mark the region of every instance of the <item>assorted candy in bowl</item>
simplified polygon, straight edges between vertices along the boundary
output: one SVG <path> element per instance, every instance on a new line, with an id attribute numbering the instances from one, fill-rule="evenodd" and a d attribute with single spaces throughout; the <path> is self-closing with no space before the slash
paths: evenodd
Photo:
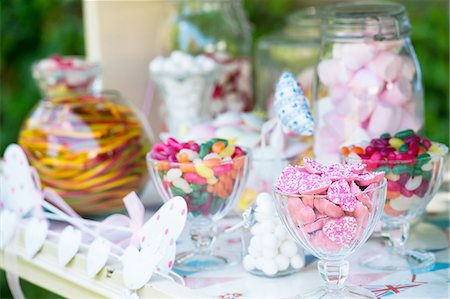
<path id="1" fill-rule="evenodd" d="M 369 253 L 367 258 L 362 257 L 362 263 L 368 267 L 385 270 L 400 270 L 420 268 L 432 265 L 435 259 L 432 253 L 406 249 L 405 244 L 408 238 L 409 230 L 409 220 L 423 212 L 440 187 L 445 167 L 448 148 L 444 145 L 419 136 L 411 129 L 398 132 L 392 136 L 386 133 L 377 138 L 372 139 L 369 144 L 360 144 L 342 148 L 342 159 L 348 163 L 364 163 L 368 171 L 384 172 L 387 180 L 387 187 L 386 202 L 384 206 L 382 233 L 389 237 L 388 252 Z"/>
<path id="2" fill-rule="evenodd" d="M 165 143 L 156 144 L 147 156 L 148 166 L 152 174 L 152 177 L 158 191 L 164 200 L 168 200 L 174 196 L 181 196 L 186 200 L 191 227 L 191 237 L 195 246 L 194 252 L 182 253 L 175 264 L 176 269 L 183 271 L 194 271 L 219 267 L 231 262 L 225 257 L 211 254 L 212 246 L 215 239 L 215 229 L 214 222 L 224 217 L 242 191 L 246 181 L 248 172 L 249 152 L 240 147 L 234 145 L 223 139 L 213 139 L 207 142 L 199 144 L 194 142 L 179 142 L 173 138 L 168 138 Z"/>
<path id="3" fill-rule="evenodd" d="M 353 297 L 374 298 L 373 294 L 367 290 L 355 286 L 343 285 L 349 273 L 349 264 L 345 259 L 365 243 L 372 233 L 376 223 L 381 215 L 386 193 L 386 181 L 382 172 L 364 172 L 365 164 L 335 164 L 328 166 L 323 165 L 313 160 L 304 158 L 304 167 L 288 165 L 282 172 L 274 186 L 275 204 L 281 219 L 293 238 L 304 248 L 320 259 L 318 267 L 323 279 L 327 282 L 327 286 L 302 295 L 308 298 L 322 298 Z"/>

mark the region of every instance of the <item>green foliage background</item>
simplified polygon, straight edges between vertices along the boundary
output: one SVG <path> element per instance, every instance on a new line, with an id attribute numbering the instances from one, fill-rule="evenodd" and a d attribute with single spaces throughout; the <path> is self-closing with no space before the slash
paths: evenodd
<path id="1" fill-rule="evenodd" d="M 33 61 L 52 54 L 84 54 L 82 9 L 80 0 L 1 0 L 0 5 L 0 48 L 0 153 L 2 153 L 6 145 L 16 140 L 22 122 L 39 98 L 39 93 L 31 77 L 30 67 Z M 449 3 L 445 0 L 401 0 L 408 10 L 412 24 L 412 40 L 421 65 L 425 92 L 426 133 L 431 139 L 449 144 Z M 338 1 L 287 0 L 243 0 L 249 18 L 254 26 L 254 37 L 256 41 L 263 35 L 281 28 L 287 15 L 297 9 L 313 5 L 322 5 Z M 25 288 L 26 298 L 56 298 L 54 294 L 49 294 L 28 284 Z M 4 277 L 0 282 L 1 290 L 1 298 L 11 298 L 6 289 Z"/>

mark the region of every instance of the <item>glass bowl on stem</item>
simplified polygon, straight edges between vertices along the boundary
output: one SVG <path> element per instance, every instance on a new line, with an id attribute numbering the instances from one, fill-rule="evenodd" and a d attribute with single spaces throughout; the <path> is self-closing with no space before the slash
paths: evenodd
<path id="1" fill-rule="evenodd" d="M 234 257 L 222 252 L 214 252 L 213 247 L 216 237 L 216 222 L 221 219 L 229 212 L 235 201 L 240 195 L 246 183 L 249 167 L 249 151 L 245 149 L 245 155 L 218 162 L 211 166 L 207 160 L 196 162 L 173 162 L 156 160 L 147 155 L 147 163 L 154 183 L 161 197 L 166 201 L 175 196 L 180 196 L 185 199 L 188 207 L 188 220 L 190 224 L 190 238 L 194 246 L 193 250 L 178 254 L 173 269 L 183 272 L 192 272 L 216 269 L 239 261 Z M 199 174 L 199 166 L 210 171 L 214 171 L 213 179 L 207 179 Z"/>
<path id="2" fill-rule="evenodd" d="M 440 154 L 430 153 L 425 153 L 414 158 L 404 159 L 380 160 L 368 158 L 363 160 L 357 155 L 340 156 L 344 163 L 365 163 L 367 171 L 383 171 L 387 180 L 386 202 L 383 208 L 381 234 L 386 241 L 386 250 L 370 252 L 360 257 L 360 265 L 373 269 L 391 271 L 411 270 L 429 267 L 435 263 L 435 257 L 433 253 L 414 249 L 407 249 L 405 245 L 409 236 L 410 220 L 418 215 L 424 213 L 426 207 L 439 189 L 443 178 L 443 172 L 446 167 L 448 148 L 444 145 L 433 141 L 433 145 L 439 148 Z"/>
<path id="3" fill-rule="evenodd" d="M 339 194 L 343 197 L 350 196 L 365 200 L 358 203 L 361 207 L 350 213 L 344 211 L 329 200 L 328 195 L 316 194 L 309 195 L 284 193 L 276 188 L 273 189 L 275 197 L 275 205 L 283 223 L 296 242 L 319 259 L 318 269 L 322 278 L 327 285 L 299 295 L 299 298 L 375 298 L 372 292 L 360 287 L 345 284 L 349 271 L 349 262 L 345 259 L 363 245 L 371 235 L 377 222 L 381 216 L 384 204 L 386 191 L 386 178 L 381 181 L 370 185 L 350 194 Z M 314 213 L 314 219 L 311 219 L 311 214 L 305 218 L 304 208 Z"/>

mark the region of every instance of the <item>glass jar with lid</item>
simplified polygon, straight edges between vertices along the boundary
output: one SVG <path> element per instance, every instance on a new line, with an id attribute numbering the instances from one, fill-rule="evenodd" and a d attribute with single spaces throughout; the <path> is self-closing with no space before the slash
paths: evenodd
<path id="1" fill-rule="evenodd" d="M 403 129 L 420 130 L 423 126 L 423 93 L 420 68 L 410 37 L 411 27 L 407 13 L 403 5 L 387 2 L 360 2 L 334 5 L 324 9 L 322 15 L 321 48 L 314 86 L 314 100 L 315 120 L 317 124 L 314 139 L 314 153 L 317 159 L 330 163 L 339 161 L 339 149 L 344 145 L 358 143 L 369 140 L 384 133 L 394 133 Z"/>
<path id="2" fill-rule="evenodd" d="M 281 73 L 285 71 L 289 71 L 296 74 L 306 97 L 311 101 L 312 89 L 312 84 L 314 76 L 314 68 L 317 62 L 319 56 L 320 44 L 320 19 L 318 11 L 315 7 L 311 7 L 298 11 L 288 16 L 286 25 L 280 32 L 276 32 L 260 39 L 257 45 L 255 69 L 255 89 L 256 109 L 263 111 L 268 111 L 272 116 L 273 94 L 275 85 Z"/>
<path id="3" fill-rule="evenodd" d="M 145 164 L 145 157 L 150 145 L 150 131 L 145 129 L 145 123 L 137 111 L 116 92 L 109 91 L 101 92 L 95 91 L 99 81 L 100 69 L 98 64 L 88 62 L 79 57 L 57 57 L 42 59 L 33 65 L 33 76 L 41 90 L 42 98 L 24 122 L 19 137 L 19 143 L 26 153 L 31 165 L 36 168 L 43 186 L 55 190 L 79 215 L 97 217 L 124 210 L 122 198 L 132 191 L 140 192 L 147 181 L 147 172 Z"/>
<path id="4" fill-rule="evenodd" d="M 251 50 L 252 45 L 250 24 L 246 17 L 240 0 L 181 0 L 177 2 L 177 11 L 170 23 L 171 33 L 170 50 L 179 50 L 191 54 L 204 54 L 213 59 L 220 66 L 217 78 L 215 82 L 211 97 L 210 110 L 212 115 L 227 111 L 246 111 L 251 110 L 253 103 L 252 87 Z"/>

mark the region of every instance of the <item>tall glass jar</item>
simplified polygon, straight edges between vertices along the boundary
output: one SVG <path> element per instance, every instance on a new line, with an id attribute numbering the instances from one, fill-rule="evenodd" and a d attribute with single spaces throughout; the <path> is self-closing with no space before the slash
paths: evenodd
<path id="1" fill-rule="evenodd" d="M 250 25 L 246 17 L 240 0 L 179 0 L 177 14 L 172 20 L 172 32 L 171 49 L 183 51 L 192 54 L 205 54 L 211 58 L 220 65 L 219 73 L 213 89 L 210 109 L 212 114 L 228 111 L 246 111 L 251 110 L 253 102 L 252 88 L 251 51 L 251 30 Z"/>
<path id="2" fill-rule="evenodd" d="M 24 122 L 19 137 L 19 143 L 25 151 L 30 162 L 38 171 L 43 187 L 49 187 L 58 193 L 75 211 L 84 216 L 100 216 L 124 209 L 122 198 L 132 191 L 139 192 L 147 181 L 147 172 L 145 164 L 145 155 L 149 149 L 149 136 L 137 112 L 117 92 L 94 92 L 94 88 L 99 79 L 100 69 L 97 64 L 89 63 L 78 57 L 51 57 L 33 64 L 33 75 L 41 90 L 42 98 Z"/>
<path id="3" fill-rule="evenodd" d="M 260 39 L 257 45 L 255 69 L 255 89 L 256 109 L 263 111 L 267 111 L 272 115 L 274 97 L 273 96 L 275 85 L 281 73 L 287 71 L 296 74 L 299 81 L 302 86 L 305 96 L 310 100 L 312 99 L 312 84 L 314 76 L 314 68 L 318 60 L 320 47 L 320 19 L 317 9 L 313 7 L 310 7 L 296 12 L 287 17 L 287 25 L 279 32 L 274 33 Z"/>
<path id="4" fill-rule="evenodd" d="M 339 150 L 341 146 L 369 140 L 384 133 L 394 133 L 403 129 L 421 130 L 423 123 L 423 93 L 420 68 L 410 38 L 411 25 L 407 14 L 403 5 L 386 2 L 361 3 L 356 4 L 348 3 L 331 6 L 323 11 L 321 51 L 314 84 L 315 113 L 316 127 L 314 146 L 314 152 L 317 159 L 330 163 L 339 161 Z"/>

